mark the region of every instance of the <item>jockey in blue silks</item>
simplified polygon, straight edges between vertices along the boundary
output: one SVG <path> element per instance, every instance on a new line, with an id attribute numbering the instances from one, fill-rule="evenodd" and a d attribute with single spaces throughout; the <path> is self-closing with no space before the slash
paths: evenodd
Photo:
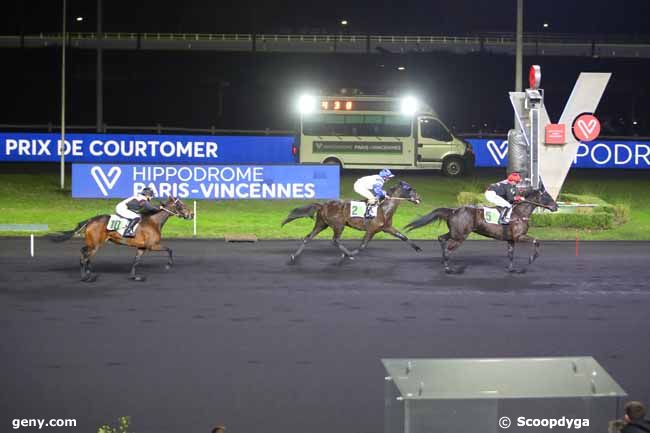
<path id="1" fill-rule="evenodd" d="M 393 173 L 388 169 L 383 169 L 376 175 L 371 175 L 360 178 L 355 182 L 353 187 L 355 192 L 367 199 L 367 205 L 365 217 L 366 219 L 370 219 L 371 211 L 372 207 L 377 205 L 378 202 L 389 197 L 383 187 L 386 181 L 394 177 Z"/>

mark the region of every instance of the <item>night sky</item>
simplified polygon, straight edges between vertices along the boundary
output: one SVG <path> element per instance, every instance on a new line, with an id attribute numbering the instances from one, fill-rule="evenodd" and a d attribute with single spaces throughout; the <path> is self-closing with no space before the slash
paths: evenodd
<path id="1" fill-rule="evenodd" d="M 442 52 L 426 53 L 356 55 L 348 54 L 269 54 L 169 51 L 106 51 L 104 55 L 105 71 L 105 121 L 110 125 L 164 125 L 202 128 L 293 129 L 292 99 L 299 88 L 337 89 L 351 86 L 376 92 L 389 89 L 416 92 L 433 105 L 447 124 L 462 132 L 482 132 L 507 131 L 513 119 L 506 93 L 514 87 L 514 57 L 488 54 L 456 55 Z M 104 32 L 280 33 L 419 34 L 464 34 L 514 31 L 516 1 L 402 1 L 256 2 L 245 0 L 234 2 L 187 0 L 181 2 L 104 0 Z M 558 117 L 579 71 L 612 71 L 614 75 L 598 111 L 605 122 L 604 132 L 613 135 L 650 135 L 648 97 L 650 86 L 647 79 L 650 63 L 649 59 L 613 59 L 524 57 L 524 64 L 541 63 L 549 115 Z M 524 31 L 530 32 L 590 34 L 650 42 L 650 1 L 524 1 Z M 0 123 L 59 123 L 60 50 L 54 49 L 4 49 L 1 74 L 6 102 L 0 109 Z M 30 1 L 4 0 L 0 24 L 0 33 L 11 35 L 61 31 L 61 0 Z M 69 50 L 69 123 L 91 125 L 95 124 L 95 51 Z M 95 31 L 96 22 L 96 0 L 68 0 L 69 31 Z M 347 29 L 341 26 L 340 19 L 348 19 Z M 408 68 L 398 73 L 399 64 Z M 73 18 L 84 16 L 80 23 Z"/>

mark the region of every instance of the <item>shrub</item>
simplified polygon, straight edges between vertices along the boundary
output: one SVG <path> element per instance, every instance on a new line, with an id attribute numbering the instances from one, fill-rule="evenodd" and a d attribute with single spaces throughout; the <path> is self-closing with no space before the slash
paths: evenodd
<path id="1" fill-rule="evenodd" d="M 130 429 L 130 417 L 126 416 L 118 417 L 118 427 L 113 427 L 110 425 L 106 424 L 98 428 L 98 433 L 131 433 Z"/>
<path id="2" fill-rule="evenodd" d="M 463 191 L 457 194 L 457 202 L 458 206 L 475 205 L 479 204 L 479 198 L 477 193 L 467 192 Z"/>
<path id="3" fill-rule="evenodd" d="M 531 221 L 531 225 L 535 227 L 560 227 L 586 229 L 609 229 L 614 227 L 614 218 L 613 214 L 602 212 L 587 213 L 589 214 L 571 213 L 558 213 L 554 214 L 550 213 L 533 214 Z"/>
<path id="4" fill-rule="evenodd" d="M 616 225 L 621 225 L 626 223 L 629 219 L 631 210 L 629 204 L 617 203 L 619 204 L 614 204 L 612 208 L 613 212 L 614 218 Z"/>

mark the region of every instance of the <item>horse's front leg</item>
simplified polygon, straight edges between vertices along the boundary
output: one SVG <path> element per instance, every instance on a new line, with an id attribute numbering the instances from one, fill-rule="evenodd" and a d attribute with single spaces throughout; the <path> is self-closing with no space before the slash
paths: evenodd
<path id="1" fill-rule="evenodd" d="M 168 261 L 165 267 L 168 270 L 172 268 L 174 264 L 173 257 L 173 251 L 169 248 L 165 246 L 159 245 L 161 244 L 157 244 L 150 248 L 151 251 L 162 251 L 167 252 L 168 256 Z"/>
<path id="2" fill-rule="evenodd" d="M 417 252 L 421 252 L 422 250 L 419 246 L 414 243 L 406 236 L 400 232 L 395 228 L 393 226 L 383 227 L 383 232 L 390 234 L 399 239 L 407 243 Z"/>
<path id="3" fill-rule="evenodd" d="M 529 264 L 531 264 L 536 260 L 539 255 L 539 248 L 540 244 L 538 240 L 527 235 L 522 235 L 524 236 L 520 236 L 517 240 L 519 242 L 531 242 L 533 246 L 533 249 L 531 254 L 529 257 Z"/>
<path id="4" fill-rule="evenodd" d="M 141 259 L 146 250 L 145 248 L 138 248 L 132 266 L 130 276 L 134 281 L 144 281 L 146 278 L 143 276 L 136 273 L 137 266 L 141 263 Z"/>
<path id="5" fill-rule="evenodd" d="M 356 255 L 360 252 L 364 250 L 377 232 L 373 230 L 369 229 L 365 233 L 361 243 L 359 247 L 351 252 L 353 254 L 351 255 Z"/>

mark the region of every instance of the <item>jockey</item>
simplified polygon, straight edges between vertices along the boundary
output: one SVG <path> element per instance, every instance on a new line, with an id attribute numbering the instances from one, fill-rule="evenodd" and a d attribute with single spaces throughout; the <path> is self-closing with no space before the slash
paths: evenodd
<path id="1" fill-rule="evenodd" d="M 124 232 L 124 237 L 135 237 L 134 229 L 141 219 L 140 214 L 156 212 L 161 209 L 157 206 L 153 206 L 150 202 L 154 195 L 153 191 L 150 187 L 146 187 L 137 194 L 122 201 L 116 205 L 116 214 L 121 217 L 129 220 L 129 224 Z"/>
<path id="2" fill-rule="evenodd" d="M 371 175 L 362 177 L 355 181 L 353 188 L 355 192 L 367 199 L 367 204 L 365 218 L 370 220 L 371 210 L 372 206 L 376 205 L 379 201 L 389 197 L 383 187 L 386 181 L 394 177 L 393 173 L 388 169 L 382 169 L 378 175 Z"/>
<path id="3" fill-rule="evenodd" d="M 500 181 L 489 186 L 485 192 L 485 198 L 490 202 L 501 208 L 499 222 L 501 224 L 508 224 L 510 220 L 510 216 L 512 211 L 512 203 L 519 203 L 524 198 L 519 193 L 517 185 L 522 180 L 521 175 L 517 172 L 513 172 L 508 175 L 507 179 Z"/>

